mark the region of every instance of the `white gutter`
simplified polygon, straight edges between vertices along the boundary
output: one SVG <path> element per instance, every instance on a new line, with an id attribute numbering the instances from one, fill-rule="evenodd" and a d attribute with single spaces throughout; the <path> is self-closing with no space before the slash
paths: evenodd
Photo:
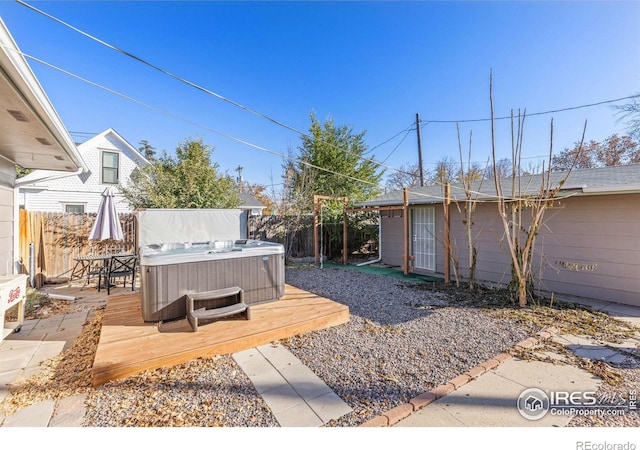
<path id="1" fill-rule="evenodd" d="M 635 185 L 631 185 L 616 187 L 598 187 L 590 188 L 586 187 L 582 189 L 583 193 L 588 194 L 586 193 L 601 194 L 611 194 L 635 192 L 640 192 L 640 183 Z"/>
<path id="2" fill-rule="evenodd" d="M 79 175 L 85 171 L 85 167 L 80 167 L 74 172 L 68 172 L 58 173 L 54 175 L 45 175 L 40 178 L 31 179 L 22 181 L 17 180 L 14 184 L 14 188 L 31 184 L 34 184 L 38 182 L 44 182 L 53 180 L 61 178 L 64 178 L 72 176 Z"/>

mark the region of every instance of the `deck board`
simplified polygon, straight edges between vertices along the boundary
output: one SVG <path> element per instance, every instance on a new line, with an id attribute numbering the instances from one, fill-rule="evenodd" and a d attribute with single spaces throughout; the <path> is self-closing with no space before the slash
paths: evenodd
<path id="1" fill-rule="evenodd" d="M 125 378 L 147 370 L 173 366 L 198 358 L 233 353 L 296 335 L 343 324 L 349 321 L 349 310 L 347 306 L 285 284 L 285 295 L 278 301 L 251 306 L 252 320 L 247 320 L 242 316 L 234 316 L 210 323 L 206 322 L 194 333 L 186 319 L 163 323 L 144 322 L 142 318 L 140 295 L 136 293 L 109 298 L 103 319 L 100 337 L 92 369 L 94 387 L 112 380 Z"/>

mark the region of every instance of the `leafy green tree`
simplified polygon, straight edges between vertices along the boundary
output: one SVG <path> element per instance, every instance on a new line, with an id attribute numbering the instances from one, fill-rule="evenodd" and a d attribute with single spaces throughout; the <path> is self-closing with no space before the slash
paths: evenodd
<path id="1" fill-rule="evenodd" d="M 141 154 L 149 161 L 151 161 L 155 160 L 155 158 L 156 152 L 154 147 L 150 145 L 148 141 L 146 140 L 141 140 L 139 144 L 141 145 L 138 149 Z"/>
<path id="2" fill-rule="evenodd" d="M 120 186 L 121 191 L 133 209 L 144 208 L 236 208 L 240 202 L 238 197 L 237 186 L 232 177 L 218 173 L 218 164 L 210 164 L 211 147 L 199 140 L 187 140 L 181 143 L 176 150 L 176 158 L 169 156 L 166 152 L 146 166 L 136 170 L 131 176 L 129 184 Z"/>
<path id="3" fill-rule="evenodd" d="M 329 118 L 323 123 L 319 122 L 312 113 L 308 136 L 304 135 L 299 149 L 299 156 L 285 167 L 285 173 L 293 179 L 284 181 L 290 183 L 292 195 L 304 192 L 303 210 L 312 211 L 313 194 L 349 198 L 350 203 L 367 200 L 381 192 L 379 184 L 384 172 L 376 162 L 363 156 L 368 148 L 364 140 L 365 132 L 355 133 L 348 126 L 335 124 L 333 119 Z"/>
<path id="4" fill-rule="evenodd" d="M 32 172 L 34 170 L 32 169 L 24 168 L 21 166 L 17 165 L 15 166 L 16 172 L 16 178 L 20 178 L 25 176 Z"/>

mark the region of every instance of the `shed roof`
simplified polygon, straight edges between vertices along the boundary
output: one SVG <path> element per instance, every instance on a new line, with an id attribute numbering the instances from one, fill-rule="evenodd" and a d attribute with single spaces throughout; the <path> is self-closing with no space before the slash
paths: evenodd
<path id="1" fill-rule="evenodd" d="M 250 194 L 243 192 L 239 193 L 240 204 L 239 208 L 246 209 L 250 208 L 255 209 L 259 208 L 264 209 L 266 206 L 256 198 Z"/>
<path id="2" fill-rule="evenodd" d="M 557 196 L 640 193 L 640 163 L 622 166 L 612 166 L 590 169 L 573 170 L 570 174 Z M 409 188 L 409 204 L 424 204 L 441 203 L 443 199 L 443 184 Z M 396 190 L 379 196 L 371 200 L 356 204 L 357 207 L 369 207 L 402 205 L 404 195 L 402 190 Z M 493 201 L 497 198 L 494 180 L 485 180 L 473 184 L 474 199 L 481 201 Z M 540 190 L 542 174 L 517 177 L 515 181 L 521 183 L 520 195 L 529 196 L 537 194 Z M 466 199 L 463 186 L 459 183 L 452 183 L 450 191 L 451 201 L 462 201 Z M 551 188 L 557 187 L 567 172 L 550 172 Z M 512 178 L 502 180 L 501 184 L 504 196 L 512 197 Z"/>

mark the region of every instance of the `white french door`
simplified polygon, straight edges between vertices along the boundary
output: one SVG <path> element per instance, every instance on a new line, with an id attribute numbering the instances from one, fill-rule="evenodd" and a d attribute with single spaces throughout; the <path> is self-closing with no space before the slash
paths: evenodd
<path id="1" fill-rule="evenodd" d="M 414 268 L 424 270 L 435 271 L 435 253 L 436 249 L 435 236 L 435 207 L 430 206 L 424 207 L 416 207 L 412 208 L 412 254 L 414 258 Z"/>

